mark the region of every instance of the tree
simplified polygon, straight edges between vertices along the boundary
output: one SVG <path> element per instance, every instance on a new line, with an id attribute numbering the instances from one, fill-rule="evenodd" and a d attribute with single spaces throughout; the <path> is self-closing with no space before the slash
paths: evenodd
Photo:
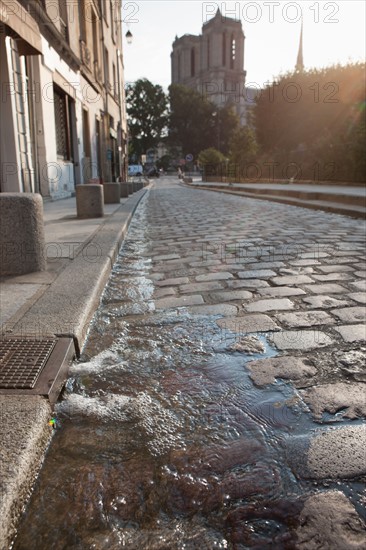
<path id="1" fill-rule="evenodd" d="M 139 157 L 149 149 L 157 146 L 165 130 L 168 118 L 167 113 L 167 97 L 160 85 L 155 85 L 146 79 L 139 79 L 133 84 L 128 85 L 126 89 L 126 97 L 129 133 L 131 137 L 130 142 L 130 154 Z"/>
<path id="2" fill-rule="evenodd" d="M 231 140 L 230 145 L 230 161 L 238 165 L 242 165 L 253 161 L 258 151 L 258 147 L 254 131 L 249 127 L 241 127 L 236 130 Z"/>
<path id="3" fill-rule="evenodd" d="M 169 144 L 176 146 L 181 146 L 183 156 L 191 154 L 196 158 L 199 152 L 212 144 L 212 119 L 215 108 L 213 104 L 208 101 L 197 92 L 189 88 L 182 85 L 173 84 L 169 88 L 170 113 L 169 122 Z"/>
<path id="4" fill-rule="evenodd" d="M 224 155 L 221 152 L 214 148 L 207 148 L 199 153 L 198 160 L 199 164 L 204 168 L 204 172 L 206 176 L 219 174 L 220 167 L 226 159 Z"/>
<path id="5" fill-rule="evenodd" d="M 230 143 L 234 133 L 239 127 L 239 117 L 235 112 L 232 105 L 228 104 L 223 107 L 216 107 L 213 114 L 212 129 L 212 137 L 215 139 L 213 144 L 223 155 L 229 155 Z"/>
<path id="6" fill-rule="evenodd" d="M 167 154 L 165 154 L 159 159 L 158 160 L 156 164 L 157 164 L 158 168 L 163 168 L 166 172 L 170 166 L 172 159 L 171 155 Z"/>
<path id="7" fill-rule="evenodd" d="M 362 144 L 365 122 L 365 68 L 365 63 L 352 63 L 345 66 L 336 65 L 320 69 L 311 69 L 307 71 L 282 75 L 273 84 L 262 90 L 255 108 L 255 120 L 258 140 L 267 165 L 269 161 L 278 165 L 277 176 L 282 177 L 289 164 L 297 164 L 299 177 L 318 180 L 361 181 L 366 180 L 366 164 L 363 160 Z"/>
<path id="8" fill-rule="evenodd" d="M 190 152 L 196 159 L 199 152 L 205 149 L 215 147 L 224 154 L 228 154 L 230 140 L 233 133 L 239 124 L 239 118 L 231 105 L 217 106 L 196 91 L 182 85 L 173 84 L 169 89 L 170 110 L 169 125 L 169 141 L 171 145 L 181 146 L 183 157 Z"/>

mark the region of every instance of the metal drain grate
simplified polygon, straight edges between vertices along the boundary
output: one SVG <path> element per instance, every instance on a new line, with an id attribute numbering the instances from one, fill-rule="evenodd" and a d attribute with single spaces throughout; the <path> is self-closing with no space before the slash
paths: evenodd
<path id="1" fill-rule="evenodd" d="M 8 338 L 0 341 L 0 388 L 5 389 L 33 389 L 42 370 L 46 364 L 49 357 L 56 344 L 56 339 L 48 339 L 40 340 Z"/>

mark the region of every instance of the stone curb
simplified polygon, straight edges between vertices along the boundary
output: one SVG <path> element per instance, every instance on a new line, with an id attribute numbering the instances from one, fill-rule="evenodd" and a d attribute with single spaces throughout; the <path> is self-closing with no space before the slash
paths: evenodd
<path id="1" fill-rule="evenodd" d="M 89 324 L 98 306 L 101 294 L 111 271 L 136 208 L 149 188 L 144 188 L 120 206 L 118 210 L 103 222 L 90 238 L 84 242 L 84 245 L 72 262 L 63 270 L 55 280 L 17 323 L 12 328 L 11 336 L 30 334 L 31 336 L 44 337 L 53 335 L 73 338 L 77 355 L 79 355 L 86 338 Z"/>
<path id="2" fill-rule="evenodd" d="M 354 206 L 350 205 L 344 206 L 336 202 L 332 202 L 330 198 L 327 202 L 323 199 L 322 201 L 298 199 L 293 197 L 289 198 L 283 196 L 264 194 L 258 194 L 246 191 L 240 188 L 228 189 L 219 187 L 212 184 L 204 185 L 198 185 L 180 182 L 180 185 L 192 188 L 209 191 L 224 193 L 246 197 L 254 199 L 265 200 L 272 202 L 276 202 L 315 210 L 321 210 L 326 212 L 364 219 L 366 218 L 366 213 L 365 208 L 358 206 Z"/>

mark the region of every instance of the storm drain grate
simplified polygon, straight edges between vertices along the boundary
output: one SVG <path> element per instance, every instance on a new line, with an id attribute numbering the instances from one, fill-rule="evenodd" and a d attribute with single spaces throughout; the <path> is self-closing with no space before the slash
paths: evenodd
<path id="1" fill-rule="evenodd" d="M 33 389 L 42 370 L 46 364 L 49 357 L 58 340 L 54 339 L 35 340 L 27 339 L 8 338 L 0 341 L 0 388 L 5 389 Z"/>

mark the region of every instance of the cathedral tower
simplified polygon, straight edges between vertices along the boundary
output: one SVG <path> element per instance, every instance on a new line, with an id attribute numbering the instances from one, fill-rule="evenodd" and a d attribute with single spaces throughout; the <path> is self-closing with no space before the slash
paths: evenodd
<path id="1" fill-rule="evenodd" d="M 186 35 L 175 39 L 171 56 L 172 68 L 172 83 L 185 85 L 195 90 L 220 107 L 230 104 L 234 107 L 240 118 L 241 124 L 245 126 L 245 82 L 244 59 L 244 43 L 245 39 L 241 22 L 221 15 L 219 9 L 214 17 L 202 26 L 202 34 L 198 36 L 192 35 Z"/>

